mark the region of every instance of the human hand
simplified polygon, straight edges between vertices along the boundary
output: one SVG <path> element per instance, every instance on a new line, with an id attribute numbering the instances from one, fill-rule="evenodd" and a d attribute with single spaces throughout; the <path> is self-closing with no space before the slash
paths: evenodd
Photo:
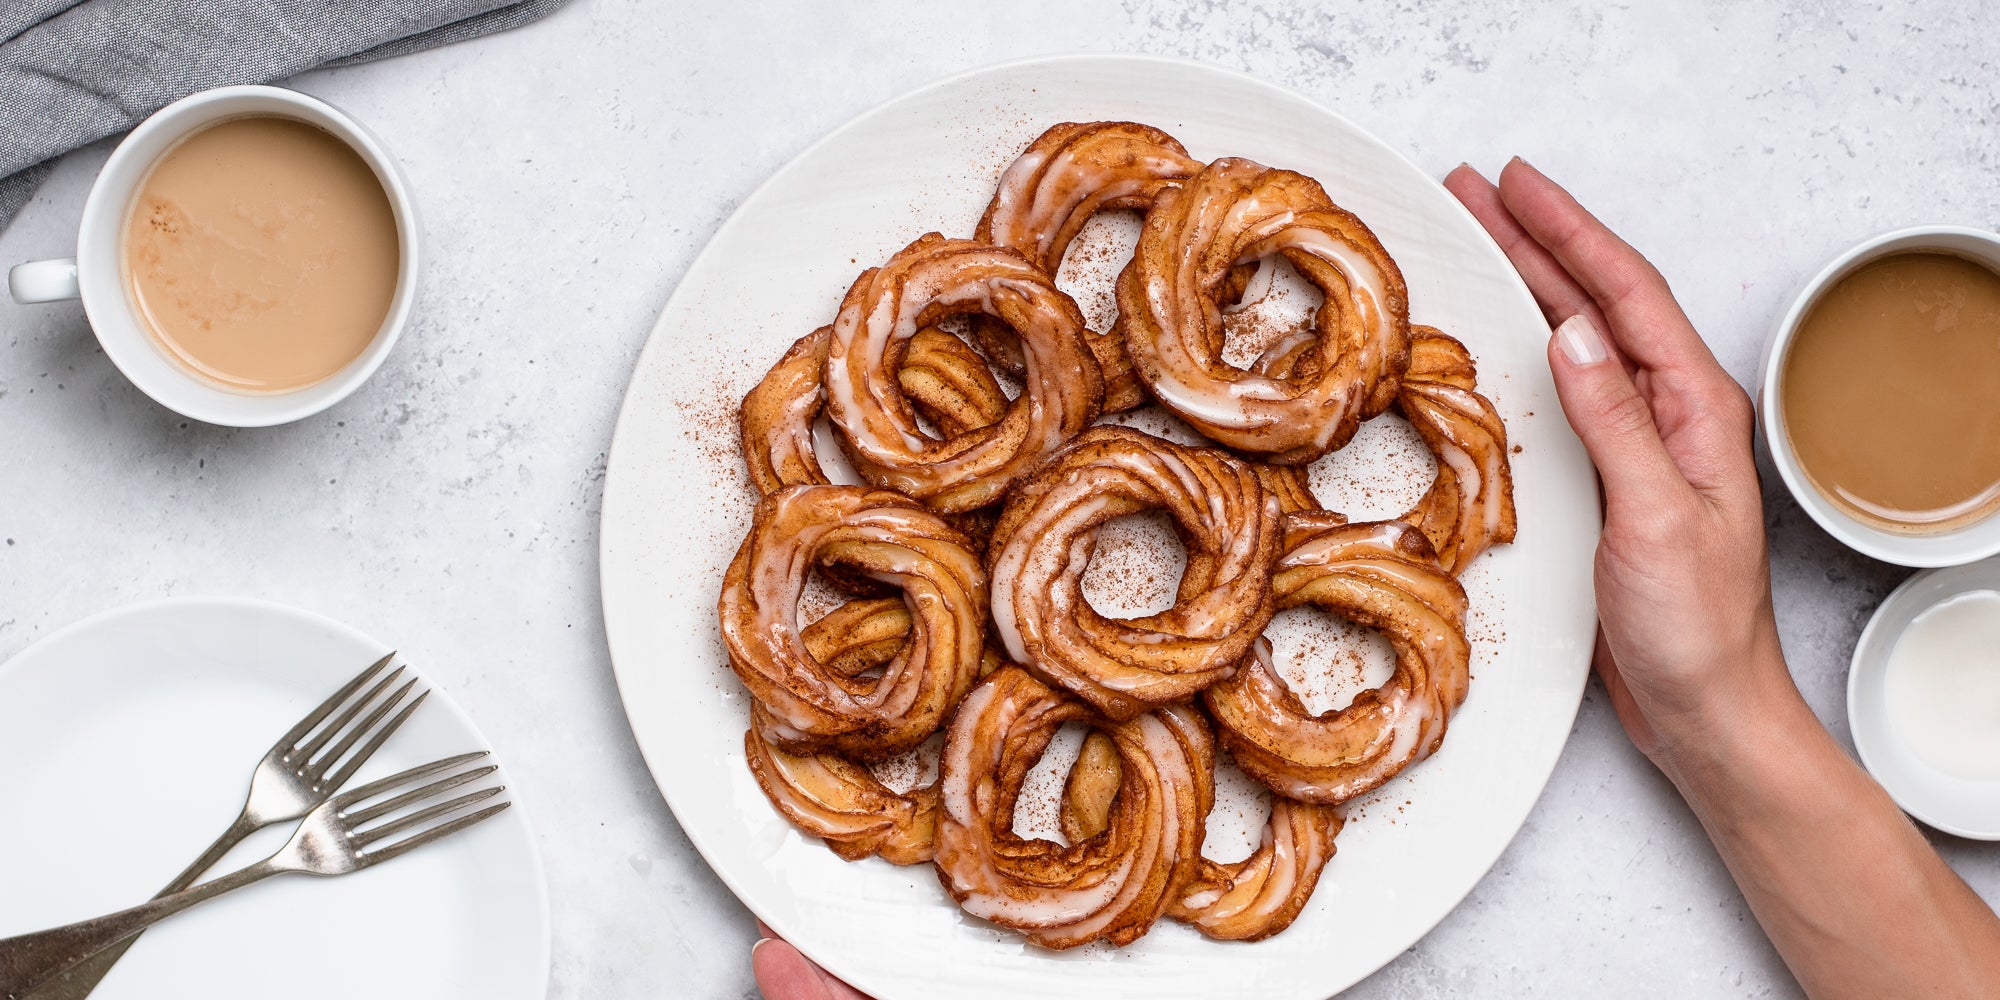
<path id="1" fill-rule="evenodd" d="M 848 986 L 815 965 L 793 946 L 776 935 L 770 928 L 759 921 L 760 940 L 753 946 L 751 954 L 754 977 L 766 1000 L 871 1000 L 863 994 Z"/>
<path id="2" fill-rule="evenodd" d="M 1753 412 L 1750 400 L 1701 340 L 1658 271 L 1547 177 L 1517 157 L 1502 170 L 1497 188 L 1467 165 L 1452 171 L 1444 184 L 1479 220 L 1519 271 L 1554 329 L 1547 353 L 1563 410 L 1599 470 L 1605 521 L 1594 567 L 1600 629 L 1594 663 L 1623 724 L 1640 750 L 1659 763 L 1679 745 L 1746 717 L 1764 695 L 1796 697 L 1781 657 L 1772 609 L 1759 486 L 1752 455 Z"/>

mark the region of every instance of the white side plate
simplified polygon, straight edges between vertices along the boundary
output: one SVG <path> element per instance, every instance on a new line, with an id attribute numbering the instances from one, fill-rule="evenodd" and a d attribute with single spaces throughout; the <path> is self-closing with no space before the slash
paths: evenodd
<path id="1" fill-rule="evenodd" d="M 0 669 L 0 937 L 109 913 L 145 901 L 200 853 L 236 816 L 256 762 L 282 733 L 390 647 L 339 623 L 280 605 L 246 600 L 175 599 L 128 606 L 87 619 L 40 640 Z M 539 1000 L 547 991 L 550 931 L 543 870 L 517 788 L 513 808 L 471 829 L 374 869 L 334 878 L 283 875 L 201 905 L 148 930 L 92 994 L 94 1000 L 198 996 L 215 1000 L 401 996 L 443 1000 Z M 437 690 L 355 777 L 354 785 L 454 753 L 492 748 L 447 693 Z M 292 831 L 283 823 L 250 838 L 213 870 L 220 875 L 275 850 Z"/>

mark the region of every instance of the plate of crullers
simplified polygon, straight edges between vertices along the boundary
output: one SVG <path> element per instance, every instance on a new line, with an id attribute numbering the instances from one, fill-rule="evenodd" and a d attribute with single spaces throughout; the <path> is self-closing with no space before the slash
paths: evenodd
<path id="1" fill-rule="evenodd" d="M 600 564 L 607 627 L 622 700 L 654 779 L 695 847 L 752 911 L 817 962 L 870 996 L 1326 997 L 1408 949 L 1467 895 L 1519 829 L 1554 765 L 1577 709 L 1595 632 L 1589 573 L 1599 523 L 1591 467 L 1560 416 L 1544 360 L 1547 323 L 1502 254 L 1431 176 L 1344 119 L 1298 95 L 1225 70 L 1148 56 L 1069 56 L 1006 64 L 937 83 L 865 113 L 806 150 L 749 196 L 688 269 L 638 361 L 609 458 Z"/>

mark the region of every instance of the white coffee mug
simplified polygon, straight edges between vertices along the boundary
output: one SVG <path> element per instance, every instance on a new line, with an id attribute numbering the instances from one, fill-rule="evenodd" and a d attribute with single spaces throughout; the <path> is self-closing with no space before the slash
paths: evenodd
<path id="1" fill-rule="evenodd" d="M 405 182 L 381 142 L 352 118 L 326 103 L 294 91 L 268 86 L 230 86 L 196 93 L 160 109 L 134 129 L 115 149 L 94 183 L 85 204 L 74 258 L 26 262 L 9 271 L 9 289 L 15 301 L 25 303 L 80 298 L 92 327 L 107 356 L 131 382 L 157 402 L 185 416 L 213 424 L 248 427 L 281 424 L 318 413 L 349 395 L 376 371 L 395 344 L 410 314 L 419 272 L 419 230 Z M 396 287 L 383 323 L 366 349 L 332 376 L 308 386 L 281 392 L 249 392 L 227 388 L 196 375 L 171 358 L 134 309 L 122 278 L 122 240 L 129 208 L 149 169 L 164 153 L 191 134 L 219 121 L 248 116 L 280 116 L 315 126 L 347 143 L 376 174 L 395 216 L 400 255 Z"/>
<path id="2" fill-rule="evenodd" d="M 1897 229 L 1865 240 L 1834 259 L 1806 284 L 1783 316 L 1764 353 L 1759 378 L 1758 406 L 1763 436 L 1781 478 L 1798 503 L 1824 530 L 1855 551 L 1876 559 L 1911 567 L 1939 567 L 1960 565 L 2000 554 L 2000 511 L 1940 533 L 1911 533 L 1891 531 L 1854 517 L 1820 492 L 1803 469 L 1787 433 L 1781 385 L 1787 354 L 1802 323 L 1821 294 L 1858 268 L 1889 254 L 1916 251 L 1940 252 L 1968 258 L 2000 272 L 2000 234 L 1948 224 Z"/>

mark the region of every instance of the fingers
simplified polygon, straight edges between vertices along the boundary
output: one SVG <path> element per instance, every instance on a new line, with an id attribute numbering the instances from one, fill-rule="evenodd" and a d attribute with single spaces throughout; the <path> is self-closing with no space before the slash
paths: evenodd
<path id="1" fill-rule="evenodd" d="M 1585 312 L 1602 328 L 1603 318 L 1590 296 L 1559 262 L 1523 228 L 1503 202 L 1499 189 L 1468 165 L 1462 164 L 1445 177 L 1444 185 L 1475 217 L 1505 254 L 1528 286 L 1552 328 L 1570 316 Z"/>
<path id="2" fill-rule="evenodd" d="M 1549 361 L 1563 411 L 1597 467 L 1603 482 L 1608 506 L 1643 498 L 1665 498 L 1688 489 L 1654 422 L 1651 409 L 1624 368 L 1613 359 L 1609 345 L 1586 314 L 1577 314 L 1559 324 L 1548 345 Z"/>
<path id="3" fill-rule="evenodd" d="M 1582 436 L 1585 422 L 1601 425 L 1607 417 L 1591 415 L 1590 407 L 1640 407 L 1624 391 L 1634 384 L 1652 419 L 1621 418 L 1628 426 L 1642 426 L 1659 439 L 1685 479 L 1704 490 L 1736 489 L 1744 478 L 1740 426 L 1747 424 L 1744 394 L 1700 339 L 1657 271 L 1556 184 L 1518 158 L 1505 168 L 1498 188 L 1464 165 L 1449 175 L 1445 183 L 1501 245 L 1529 285 L 1553 326 L 1581 314 L 1629 378 L 1590 377 L 1572 385 L 1572 391 L 1615 391 L 1616 403 L 1598 398 L 1580 413 L 1565 394 L 1565 407 Z M 1608 459 L 1593 447 L 1593 457 L 1602 466 Z M 1563 372 L 1552 355 L 1560 388 Z"/>
<path id="4" fill-rule="evenodd" d="M 1598 327 L 1610 334 L 1623 354 L 1640 365 L 1685 383 L 1690 375 L 1698 380 L 1693 388 L 1713 388 L 1713 379 L 1728 377 L 1686 317 L 1663 277 L 1647 260 L 1580 205 L 1566 190 L 1517 157 L 1502 170 L 1498 192 L 1501 202 L 1526 233 L 1586 292 L 1609 324 Z"/>
<path id="5" fill-rule="evenodd" d="M 792 945 L 770 934 L 769 928 L 759 921 L 760 933 L 767 935 L 753 945 L 751 956 L 754 976 L 765 1000 L 870 1000 L 863 995 L 817 967 Z"/>

